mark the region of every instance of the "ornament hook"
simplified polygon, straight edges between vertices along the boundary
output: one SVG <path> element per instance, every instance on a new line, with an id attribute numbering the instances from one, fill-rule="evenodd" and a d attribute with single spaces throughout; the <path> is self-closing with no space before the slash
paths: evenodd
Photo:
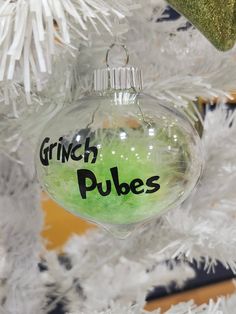
<path id="1" fill-rule="evenodd" d="M 125 64 L 122 66 L 126 66 L 129 62 L 129 55 L 127 47 L 123 44 L 120 44 L 114 43 L 112 44 L 111 44 L 106 53 L 106 64 L 108 68 L 110 68 L 109 61 L 109 56 L 112 49 L 116 46 L 123 48 L 124 51 L 126 56 Z"/>

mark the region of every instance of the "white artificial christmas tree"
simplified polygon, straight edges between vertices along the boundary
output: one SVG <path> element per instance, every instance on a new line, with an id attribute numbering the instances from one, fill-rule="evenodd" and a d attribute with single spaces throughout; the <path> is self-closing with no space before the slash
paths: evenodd
<path id="1" fill-rule="evenodd" d="M 236 272 L 236 225 L 235 221 L 236 205 L 235 183 L 236 175 L 235 147 L 236 143 L 236 127 L 234 121 L 234 113 L 226 114 L 224 102 L 236 85 L 235 49 L 224 53 L 219 52 L 192 26 L 186 32 L 177 30 L 187 22 L 182 16 L 179 20 L 156 22 L 164 14 L 167 3 L 161 0 L 138 1 L 126 0 L 113 1 L 109 0 L 0 0 L 0 108 L 1 112 L 0 129 L 0 257 L 1 284 L 0 297 L 0 313 L 18 314 L 47 313 L 61 300 L 67 313 L 102 313 L 106 314 L 135 313 L 144 313 L 145 295 L 156 285 L 168 285 L 174 278 L 181 287 L 188 278 L 194 277 L 193 269 L 181 263 L 172 270 L 161 261 L 165 259 L 194 260 L 199 262 L 205 257 L 206 268 L 214 267 L 218 260 Z M 40 206 L 40 189 L 35 175 L 33 159 L 37 137 L 47 121 L 63 107 L 65 97 L 73 97 L 73 84 L 79 84 L 81 97 L 90 89 L 90 79 L 93 69 L 102 64 L 107 47 L 116 40 L 125 43 L 135 64 L 142 64 L 146 84 L 144 90 L 162 100 L 184 109 L 200 96 L 209 99 L 217 98 L 221 105 L 213 112 L 208 113 L 204 122 L 203 146 L 205 162 L 205 168 L 199 185 L 186 202 L 157 220 L 146 224 L 125 241 L 115 239 L 103 230 L 96 229 L 81 237 L 74 235 L 63 249 L 71 264 L 68 270 L 58 259 L 57 253 L 44 250 L 40 236 L 43 218 Z M 229 300 L 222 299 L 199 307 L 190 302 L 178 305 L 169 310 L 167 314 L 198 313 L 234 313 L 236 299 L 233 295 Z M 40 273 L 38 265 L 43 260 L 48 270 Z M 196 115 L 192 115 L 192 121 L 196 121 Z"/>

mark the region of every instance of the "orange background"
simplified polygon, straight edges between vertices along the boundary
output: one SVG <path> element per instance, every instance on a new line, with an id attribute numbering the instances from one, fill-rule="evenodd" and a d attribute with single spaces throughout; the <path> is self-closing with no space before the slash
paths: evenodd
<path id="1" fill-rule="evenodd" d="M 72 234 L 81 234 L 90 228 L 94 227 L 93 225 L 71 214 L 51 200 L 42 200 L 42 206 L 44 210 L 45 214 L 45 218 L 44 229 L 42 233 L 43 236 L 46 240 L 48 250 L 49 249 L 61 248 L 65 242 L 69 239 Z"/>

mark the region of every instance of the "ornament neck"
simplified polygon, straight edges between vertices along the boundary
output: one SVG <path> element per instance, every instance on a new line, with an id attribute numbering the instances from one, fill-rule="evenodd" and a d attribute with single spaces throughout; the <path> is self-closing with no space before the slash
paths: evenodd
<path id="1" fill-rule="evenodd" d="M 129 105 L 133 104 L 137 102 L 137 96 L 141 93 L 139 93 L 135 90 L 132 88 L 128 89 L 124 89 L 118 90 L 110 89 L 102 91 L 93 91 L 91 94 L 91 96 L 99 96 L 108 97 L 112 100 L 111 103 L 115 105 Z"/>

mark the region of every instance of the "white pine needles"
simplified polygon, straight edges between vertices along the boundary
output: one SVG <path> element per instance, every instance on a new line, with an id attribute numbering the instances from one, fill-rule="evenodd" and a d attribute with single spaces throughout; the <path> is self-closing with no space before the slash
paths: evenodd
<path id="1" fill-rule="evenodd" d="M 87 32 L 90 25 L 98 32 L 98 23 L 109 32 L 111 27 L 110 16 L 112 15 L 121 18 L 129 14 L 129 1 L 121 0 L 115 2 L 99 0 L 19 0 L 15 1 L 7 0 L 6 1 L 0 0 L 0 81 L 7 80 L 19 80 L 23 79 L 26 93 L 30 93 L 31 87 L 32 73 L 40 91 L 40 80 L 41 72 L 50 74 L 52 70 L 53 57 L 61 47 L 68 48 L 72 54 L 74 49 L 78 47 L 78 41 L 83 40 L 87 40 Z M 77 35 L 76 45 L 72 45 L 71 41 L 74 35 Z"/>

